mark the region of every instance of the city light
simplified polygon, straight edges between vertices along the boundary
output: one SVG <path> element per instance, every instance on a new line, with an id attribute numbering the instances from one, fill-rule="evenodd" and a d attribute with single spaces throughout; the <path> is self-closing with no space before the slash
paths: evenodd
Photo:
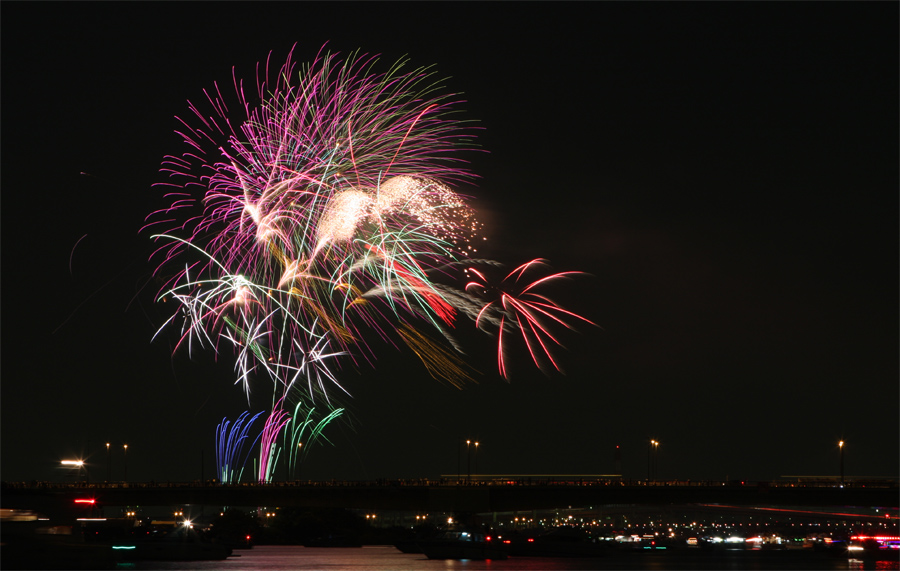
<path id="1" fill-rule="evenodd" d="M 877 494 L 874 504 L 881 508 L 846 508 L 838 512 L 823 508 L 772 507 L 695 503 L 685 513 L 679 509 L 633 513 L 624 508 L 577 506 L 535 511 L 533 518 L 509 511 L 507 517 L 495 517 L 489 532 L 495 544 L 504 544 L 508 532 L 515 530 L 523 534 L 522 544 L 543 542 L 538 535 L 558 527 L 587 534 L 593 543 L 607 543 L 611 548 L 654 552 L 679 547 L 697 549 L 712 547 L 717 544 L 720 549 L 766 550 L 775 548 L 812 551 L 825 549 L 833 553 L 874 554 L 878 557 L 900 553 L 900 536 L 897 532 L 896 510 Z M 429 520 L 437 525 L 436 517 L 451 525 L 458 523 L 448 513 L 413 511 L 402 514 L 399 520 L 389 512 L 379 515 L 368 510 L 358 512 L 370 526 L 388 526 L 401 520 L 419 526 Z M 61 489 L 69 489 L 71 494 L 65 501 L 83 516 L 104 516 L 97 511 L 101 501 L 87 496 L 87 492 L 102 494 L 79 483 L 57 485 Z M 153 523 L 153 517 L 138 517 L 136 504 L 141 498 L 133 498 L 131 506 L 123 506 L 109 521 L 127 518 L 132 525 Z M 190 516 L 184 517 L 184 508 L 171 508 L 166 523 L 185 532 L 194 527 Z M 497 486 L 523 486 L 535 483 L 501 474 L 479 479 Z M 270 525 L 282 512 L 277 508 L 257 507 L 253 515 Z M 578 486 L 622 486 L 621 480 L 579 479 Z M 810 484 L 789 481 L 766 483 L 787 491 Z M 822 489 L 835 488 L 836 479 L 811 484 Z M 6 521 L 12 518 L 14 510 L 0 510 L 0 519 Z M 718 492 L 718 482 L 702 482 L 702 487 Z M 666 485 L 685 487 L 695 485 L 687 482 L 669 481 Z M 646 483 L 635 481 L 630 484 L 638 491 L 645 489 Z M 83 517 L 78 522 L 105 521 L 98 517 Z M 850 488 L 869 489 L 852 479 Z M 447 486 L 459 486 L 454 477 L 448 477 Z M 434 482 L 407 482 L 407 484 L 434 486 Z M 93 484 L 97 488 L 120 486 L 115 484 Z M 575 486 L 570 475 L 562 485 Z M 738 480 L 728 483 L 738 492 Z M 111 497 L 101 496 L 105 505 Z M 560 480 L 558 475 L 550 481 Z"/>

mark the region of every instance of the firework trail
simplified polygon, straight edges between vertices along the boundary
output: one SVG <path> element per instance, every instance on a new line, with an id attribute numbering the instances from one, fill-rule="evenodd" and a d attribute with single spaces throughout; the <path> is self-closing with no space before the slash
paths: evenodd
<path id="1" fill-rule="evenodd" d="M 467 268 L 476 278 L 466 285 L 466 291 L 476 291 L 483 296 L 490 298 L 484 305 L 476 319 L 476 325 L 483 326 L 482 321 L 499 322 L 497 329 L 497 355 L 499 372 L 505 378 L 509 378 L 505 358 L 507 337 L 512 330 L 519 332 L 535 365 L 542 368 L 542 358 L 546 358 L 556 371 L 562 371 L 551 353 L 551 345 L 562 345 L 552 333 L 553 324 L 561 325 L 569 329 L 574 329 L 565 319 L 572 318 L 594 325 L 591 321 L 561 307 L 544 295 L 535 291 L 541 286 L 581 272 L 564 272 L 554 273 L 526 283 L 521 283 L 526 273 L 532 273 L 546 264 L 545 260 L 535 259 L 518 267 L 506 276 L 499 284 L 493 285 L 485 274 L 474 268 Z"/>
<path id="2" fill-rule="evenodd" d="M 153 255 L 163 286 L 159 298 L 175 300 L 179 309 L 160 330 L 181 321 L 178 348 L 234 352 L 236 380 L 249 400 L 257 379 L 267 379 L 274 388 L 271 411 L 260 438 L 259 481 L 270 481 L 278 455 L 277 437 L 284 431 L 288 462 L 297 462 L 294 446 L 306 429 L 316 435 L 343 410 L 332 403 L 333 393 L 350 395 L 339 379 L 342 365 L 375 364 L 375 339 L 412 350 L 432 376 L 459 386 L 473 380 L 453 331 L 463 316 L 498 337 L 498 365 L 501 376 L 509 377 L 503 354 L 508 335 L 518 329 L 538 367 L 544 357 L 560 370 L 549 349 L 558 342 L 549 330 L 549 322 L 566 325 L 565 318 L 578 317 L 533 291 L 540 285 L 570 273 L 553 274 L 522 287 L 518 279 L 538 261 L 521 266 L 494 288 L 476 266 L 491 268 L 499 263 L 475 258 L 474 239 L 481 229 L 469 204 L 450 187 L 473 177 L 457 154 L 475 149 L 470 123 L 456 119 L 456 95 L 443 95 L 431 68 L 407 69 L 403 60 L 378 73 L 376 57 L 354 53 L 344 58 L 322 51 L 309 65 L 297 65 L 290 54 L 282 67 L 258 66 L 254 90 L 233 74 L 233 87 L 223 91 L 217 83 L 180 123 L 186 151 L 163 161 L 167 207 L 148 216 L 146 227 L 159 245 Z M 452 267 L 463 267 L 476 278 L 465 286 L 443 283 Z M 312 425 L 312 404 L 319 398 L 331 412 Z M 447 344 L 439 343 L 424 332 L 435 329 Z M 219 439 L 227 442 L 231 437 L 220 424 Z"/>
<path id="3" fill-rule="evenodd" d="M 286 426 L 284 432 L 284 448 L 287 453 L 287 462 L 289 473 L 296 478 L 299 474 L 298 465 L 303 457 L 309 453 L 310 446 L 321 437 L 327 441 L 327 437 L 322 434 L 324 428 L 332 421 L 340 417 L 344 413 L 344 408 L 337 408 L 332 410 L 323 418 L 317 421 L 313 419 L 315 408 L 310 408 L 304 412 L 302 403 L 298 403 L 295 408 L 291 420 Z"/>
<path id="4" fill-rule="evenodd" d="M 217 473 L 222 484 L 239 483 L 248 454 L 242 451 L 250 438 L 249 433 L 252 424 L 263 413 L 261 412 L 250 418 L 249 411 L 241 414 L 233 424 L 225 418 L 218 426 L 216 433 L 216 457 Z M 250 444 L 250 449 L 254 447 L 259 437 Z"/>
<path id="5" fill-rule="evenodd" d="M 283 399 L 280 399 L 276 404 L 266 421 L 260 439 L 260 453 L 258 473 L 258 482 L 267 483 L 272 481 L 280 451 L 278 445 L 277 440 L 280 433 L 290 420 L 290 415 L 282 409 Z"/>

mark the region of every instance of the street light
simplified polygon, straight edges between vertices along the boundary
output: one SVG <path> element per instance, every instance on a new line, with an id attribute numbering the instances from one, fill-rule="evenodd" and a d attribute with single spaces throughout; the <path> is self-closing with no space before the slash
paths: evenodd
<path id="1" fill-rule="evenodd" d="M 658 447 L 660 443 L 654 440 L 653 443 L 653 476 L 654 480 L 658 478 Z"/>
<path id="2" fill-rule="evenodd" d="M 840 480 L 842 487 L 844 482 L 844 442 L 842 439 L 839 443 L 840 457 Z"/>
<path id="3" fill-rule="evenodd" d="M 124 472 L 124 476 L 123 481 L 127 483 L 127 452 L 128 446 L 127 444 L 123 444 L 123 448 L 124 452 L 123 451 Z"/>
<path id="4" fill-rule="evenodd" d="M 650 480 L 651 478 L 651 455 L 655 448 L 659 444 L 656 440 L 651 439 L 648 444 L 648 456 L 647 479 Z"/>
<path id="5" fill-rule="evenodd" d="M 457 483 L 461 482 L 461 452 L 463 440 L 461 437 L 457 442 L 457 466 L 458 470 L 457 479 Z M 466 441 L 467 447 L 468 452 L 468 441 Z"/>
<path id="6" fill-rule="evenodd" d="M 466 439 L 467 453 L 467 483 L 470 479 L 471 475 L 471 457 L 470 448 L 471 440 Z"/>
<path id="7" fill-rule="evenodd" d="M 111 481 L 111 456 L 110 447 L 111 443 L 107 441 L 106 445 L 107 451 L 107 482 Z"/>
<path id="8" fill-rule="evenodd" d="M 297 461 L 297 479 L 302 481 L 302 461 L 301 454 L 302 442 L 298 442 Z"/>
<path id="9" fill-rule="evenodd" d="M 474 452 L 474 462 L 476 477 L 477 479 L 477 453 L 479 444 L 480 443 L 476 441 L 474 444 L 475 445 Z"/>

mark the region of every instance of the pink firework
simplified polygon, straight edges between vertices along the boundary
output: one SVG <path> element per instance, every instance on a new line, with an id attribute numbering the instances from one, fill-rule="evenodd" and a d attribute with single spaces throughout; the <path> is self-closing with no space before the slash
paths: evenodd
<path id="1" fill-rule="evenodd" d="M 472 209 L 447 184 L 471 177 L 455 153 L 471 148 L 470 127 L 454 119 L 453 96 L 438 93 L 431 69 L 404 70 L 402 61 L 382 73 L 376 72 L 376 57 L 354 54 L 344 58 L 322 52 L 310 65 L 297 65 L 290 57 L 277 71 L 266 66 L 258 72 L 254 90 L 235 78 L 233 96 L 217 86 L 206 93 L 204 105 L 192 105 L 180 131 L 187 148 L 180 156 L 168 156 L 163 165 L 170 205 L 147 219 L 161 245 L 156 253 L 167 296 L 183 303 L 187 317 L 182 341 L 233 349 L 240 355 L 241 378 L 248 393 L 247 371 L 265 371 L 285 387 L 306 361 L 302 347 L 311 347 L 325 337 L 338 354 L 369 359 L 365 337 L 375 323 L 386 337 L 408 319 L 449 325 L 455 314 L 430 282 L 430 269 L 465 257 L 473 250 L 470 239 L 478 227 Z"/>

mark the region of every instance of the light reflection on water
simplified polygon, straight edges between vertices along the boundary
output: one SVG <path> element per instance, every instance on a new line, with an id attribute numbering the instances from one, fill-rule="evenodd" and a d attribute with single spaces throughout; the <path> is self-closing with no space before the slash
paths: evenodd
<path id="1" fill-rule="evenodd" d="M 138 570 L 295 571 L 303 570 L 348 571 L 534 571 L 641 570 L 654 571 L 683 570 L 814 570 L 827 571 L 850 570 L 858 571 L 900 569 L 900 562 L 883 562 L 852 560 L 815 553 L 741 553 L 725 554 L 697 552 L 657 554 L 616 554 L 600 558 L 548 558 L 512 557 L 507 560 L 487 561 L 461 560 L 428 560 L 424 555 L 402 553 L 392 546 L 370 546 L 359 548 L 307 548 L 299 546 L 257 546 L 250 550 L 236 550 L 233 556 L 224 561 L 178 562 L 141 562 L 129 568 Z"/>

